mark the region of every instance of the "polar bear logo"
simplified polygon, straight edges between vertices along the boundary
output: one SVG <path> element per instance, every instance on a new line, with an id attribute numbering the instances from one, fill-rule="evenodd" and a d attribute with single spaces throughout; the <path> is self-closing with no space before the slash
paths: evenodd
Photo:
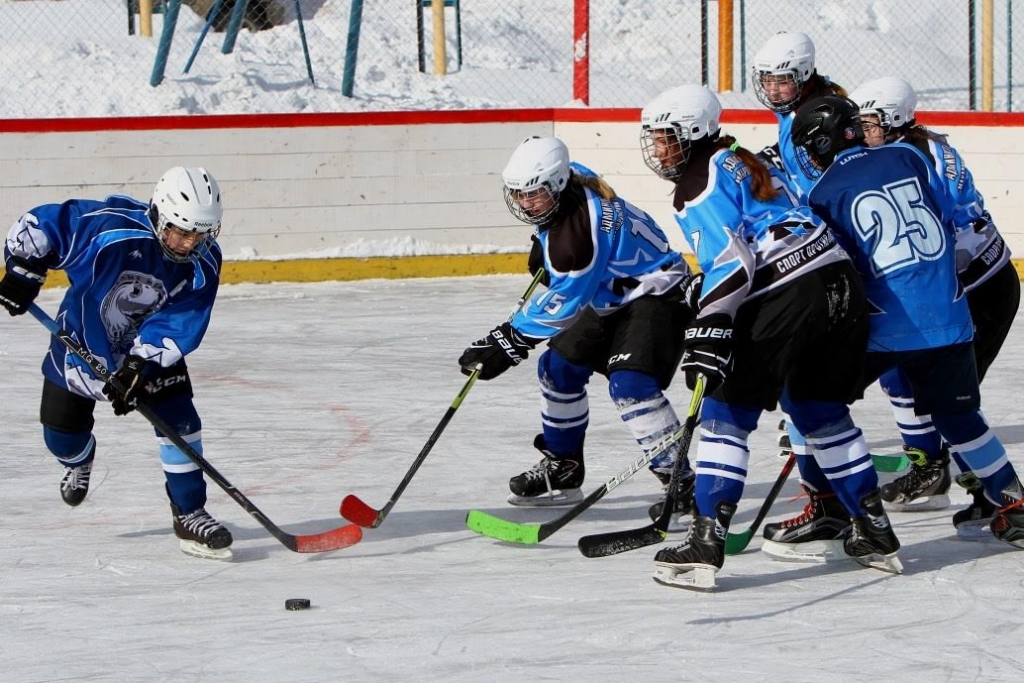
<path id="1" fill-rule="evenodd" d="M 101 307 L 101 314 L 111 348 L 117 352 L 126 353 L 130 348 L 142 322 L 163 306 L 168 297 L 164 282 L 148 274 L 134 271 L 124 271 L 104 298 Z"/>

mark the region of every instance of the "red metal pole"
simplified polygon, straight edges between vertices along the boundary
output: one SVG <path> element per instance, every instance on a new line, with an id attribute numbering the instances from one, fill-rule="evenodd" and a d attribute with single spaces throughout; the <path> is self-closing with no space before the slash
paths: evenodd
<path id="1" fill-rule="evenodd" d="M 573 99 L 588 107 L 590 103 L 589 82 L 589 0 L 574 0 L 574 30 L 573 53 Z"/>

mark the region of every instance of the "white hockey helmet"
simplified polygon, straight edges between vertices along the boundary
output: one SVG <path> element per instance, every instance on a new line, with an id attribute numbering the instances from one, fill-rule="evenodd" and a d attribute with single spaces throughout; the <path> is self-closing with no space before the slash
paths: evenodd
<path id="1" fill-rule="evenodd" d="M 219 186 L 215 178 L 203 168 L 174 167 L 163 174 L 156 184 L 150 207 L 150 219 L 155 233 L 167 258 L 179 262 L 187 262 L 192 252 L 207 239 L 215 239 L 220 232 L 223 211 Z M 175 248 L 170 244 L 172 230 L 177 232 L 176 243 L 184 242 L 186 249 Z"/>
<path id="2" fill-rule="evenodd" d="M 715 139 L 719 132 L 722 107 L 718 97 L 704 85 L 682 85 L 661 93 L 641 111 L 641 148 L 646 165 L 659 176 L 672 182 L 679 179 L 689 159 L 693 141 L 705 138 Z"/>
<path id="3" fill-rule="evenodd" d="M 752 84 L 759 101 L 765 106 L 779 113 L 786 113 L 794 110 L 799 103 L 803 86 L 815 72 L 815 50 L 813 42 L 807 34 L 798 32 L 779 32 L 772 36 L 754 56 L 752 70 Z M 779 82 L 791 81 L 795 87 L 793 96 L 782 100 L 772 98 L 766 90 L 766 85 L 770 81 Z"/>
<path id="4" fill-rule="evenodd" d="M 510 212 L 524 223 L 542 224 L 556 212 L 560 193 L 567 187 L 571 173 L 568 148 L 559 138 L 533 136 L 523 141 L 512 154 L 502 173 L 505 200 Z"/>
<path id="5" fill-rule="evenodd" d="M 891 133 L 898 134 L 906 127 L 913 126 L 915 122 L 917 98 L 916 93 L 908 82 L 898 77 L 881 77 L 862 84 L 849 96 L 860 108 L 861 116 L 875 116 L 879 119 L 878 124 L 887 136 Z"/>

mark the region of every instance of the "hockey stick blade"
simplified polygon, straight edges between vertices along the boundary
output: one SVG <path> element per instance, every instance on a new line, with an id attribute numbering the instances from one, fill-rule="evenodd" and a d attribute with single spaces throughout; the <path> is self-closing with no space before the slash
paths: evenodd
<path id="1" fill-rule="evenodd" d="M 725 554 L 732 555 L 744 552 L 781 490 L 789 476 L 796 462 L 796 456 L 791 453 L 757 513 L 750 527 L 742 532 L 727 534 L 725 546 Z"/>
<path id="2" fill-rule="evenodd" d="M 562 515 L 545 523 L 519 523 L 502 519 L 478 510 L 472 510 L 467 514 L 466 523 L 468 528 L 482 535 L 508 542 L 526 545 L 533 545 L 545 540 L 596 503 L 608 493 L 651 462 L 656 457 L 684 436 L 686 432 L 685 427 L 671 434 L 635 460 L 624 470 L 597 489 Z"/>
<path id="3" fill-rule="evenodd" d="M 705 383 L 703 376 L 698 376 L 698 380 L 692 395 L 688 413 L 684 424 L 679 451 L 673 469 L 661 516 L 652 524 L 643 527 L 621 531 L 590 535 L 581 537 L 577 544 L 579 550 L 585 557 L 594 558 L 617 554 L 660 543 L 667 537 L 667 531 L 675 508 L 677 492 L 675 488 L 682 469 L 682 464 L 687 457 L 692 437 L 697 425 L 704 393 Z"/>
<path id="4" fill-rule="evenodd" d="M 342 517 L 351 522 L 361 527 L 368 528 L 376 528 L 384 521 L 380 511 L 376 510 L 354 495 L 350 494 L 345 497 L 342 502 L 339 510 Z"/>
<path id="5" fill-rule="evenodd" d="M 211 479 L 285 547 L 294 552 L 305 553 L 325 552 L 339 549 L 353 545 L 361 540 L 362 534 L 360 528 L 349 525 L 318 534 L 304 535 L 289 534 L 272 522 L 269 518 L 173 429 L 168 425 L 145 403 L 139 402 L 136 409 L 144 417 L 206 475 Z M 71 352 L 84 362 L 96 377 L 107 383 L 112 383 L 117 390 L 123 391 L 104 364 L 58 325 L 44 310 L 34 303 L 28 307 L 28 311 Z"/>
<path id="6" fill-rule="evenodd" d="M 910 460 L 903 453 L 881 454 L 873 454 L 871 456 L 873 464 L 877 472 L 882 473 L 889 473 L 900 472 L 906 469 L 910 465 Z"/>
<path id="7" fill-rule="evenodd" d="M 294 547 L 289 546 L 289 549 L 299 553 L 314 553 L 327 552 L 344 548 L 354 545 L 361 541 L 363 534 L 360 526 L 353 524 L 349 524 L 323 533 L 293 536 L 294 542 Z"/>

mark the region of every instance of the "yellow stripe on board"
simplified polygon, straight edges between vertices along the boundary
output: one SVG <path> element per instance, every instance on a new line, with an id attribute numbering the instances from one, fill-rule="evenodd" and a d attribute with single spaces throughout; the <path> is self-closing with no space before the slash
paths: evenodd
<path id="1" fill-rule="evenodd" d="M 346 281 L 369 279 L 391 279 L 468 276 L 495 274 L 527 274 L 527 253 L 506 254 L 441 255 L 435 256 L 313 259 L 277 261 L 225 261 L 222 270 L 222 283 L 229 284 L 241 283 Z M 68 283 L 63 272 L 55 271 L 47 277 L 46 287 L 66 287 Z M 1020 277 L 1024 280 L 1024 259 L 1012 259 L 1013 264 Z M 686 253 L 685 258 L 692 268 L 697 268 L 693 256 Z"/>

